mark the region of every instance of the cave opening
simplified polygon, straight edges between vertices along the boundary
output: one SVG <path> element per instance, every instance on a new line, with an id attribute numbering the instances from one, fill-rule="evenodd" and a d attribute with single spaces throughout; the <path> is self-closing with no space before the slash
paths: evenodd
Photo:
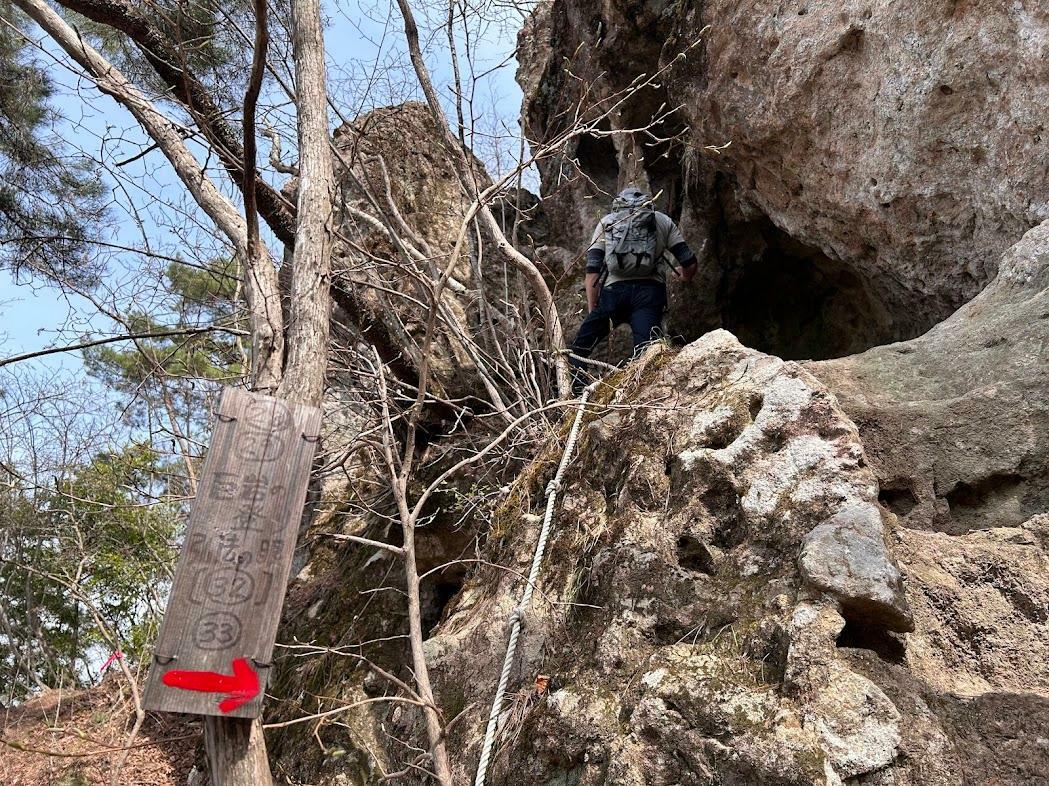
<path id="1" fill-rule="evenodd" d="M 688 286 L 670 286 L 669 335 L 685 344 L 718 327 L 731 331 L 744 345 L 787 360 L 823 360 L 852 354 L 919 334 L 905 330 L 914 320 L 903 319 L 887 305 L 892 296 L 848 260 L 834 259 L 818 247 L 799 240 L 777 226 L 770 218 L 750 208 L 746 217 L 728 188 L 717 190 L 706 208 L 694 204 L 686 209 L 681 225 L 689 242 L 698 244 L 706 234 L 708 246 L 701 253 L 702 264 L 696 280 Z"/>
<path id="2" fill-rule="evenodd" d="M 457 570 L 448 569 L 442 572 L 439 578 L 431 582 L 424 582 L 421 586 L 421 597 L 422 627 L 425 635 L 430 636 L 443 618 L 446 610 L 451 602 L 461 590 L 465 583 L 465 569 L 461 568 Z"/>
<path id="3" fill-rule="evenodd" d="M 682 131 L 675 118 L 664 118 L 649 138 L 638 140 L 645 180 L 657 199 L 657 207 L 672 216 L 703 261 L 698 279 L 686 286 L 670 286 L 666 332 L 673 341 L 687 343 L 718 327 L 731 331 L 744 345 L 787 360 L 824 360 L 858 353 L 880 345 L 915 337 L 933 325 L 915 296 L 889 278 L 873 273 L 874 247 L 840 257 L 785 230 L 748 198 L 735 176 L 694 157 L 680 141 Z M 600 198 L 594 187 L 608 197 L 622 185 L 624 173 L 611 136 L 584 133 L 578 141 L 574 160 L 587 179 L 586 198 Z M 631 354 L 625 327 L 597 357 L 615 362 Z M 645 124 L 645 111 L 657 111 L 646 104 L 630 118 L 638 128 Z"/>
<path id="4" fill-rule="evenodd" d="M 729 231 L 719 244 L 719 256 L 723 271 L 717 305 L 723 327 L 736 335 L 746 345 L 788 360 L 821 360 L 856 353 L 896 339 L 892 323 L 872 286 L 847 264 L 833 259 L 817 248 L 797 240 L 763 217 Z"/>
<path id="5" fill-rule="evenodd" d="M 590 134 L 583 134 L 579 138 L 575 152 L 575 158 L 579 171 L 585 174 L 596 188 L 597 195 L 609 198 L 618 192 L 619 163 L 616 148 L 611 136 Z"/>
<path id="6" fill-rule="evenodd" d="M 836 647 L 847 649 L 862 649 L 871 651 L 880 659 L 888 663 L 899 664 L 904 662 L 906 658 L 906 650 L 905 641 L 897 635 L 885 630 L 868 620 L 860 619 L 847 619 L 836 640 Z"/>

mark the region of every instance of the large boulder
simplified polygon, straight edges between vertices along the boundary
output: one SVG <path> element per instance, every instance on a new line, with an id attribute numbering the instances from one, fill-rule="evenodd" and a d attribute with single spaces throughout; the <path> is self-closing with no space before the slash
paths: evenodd
<path id="1" fill-rule="evenodd" d="M 902 712 L 870 679 L 847 665 L 835 642 L 852 627 L 886 639 L 914 627 L 900 572 L 886 542 L 895 518 L 877 506 L 877 488 L 854 427 L 823 385 L 797 365 L 744 348 L 730 334 L 718 330 L 678 352 L 656 349 L 602 388 L 565 481 L 564 499 L 512 673 L 512 696 L 503 715 L 493 783 L 665 784 L 686 783 L 832 783 L 882 769 L 899 757 Z M 466 783 L 476 763 L 487 711 L 505 648 L 507 626 L 536 542 L 543 490 L 558 461 L 560 445 L 553 445 L 521 476 L 496 516 L 482 559 L 428 644 L 442 707 L 456 721 L 453 736 L 458 782 Z"/>
<path id="2" fill-rule="evenodd" d="M 422 364 L 430 292 L 425 282 L 449 267 L 452 274 L 442 296 L 442 311 L 427 358 L 430 385 L 438 396 L 450 396 L 481 392 L 476 369 L 477 356 L 459 336 L 470 335 L 476 316 L 476 290 L 480 278 L 475 247 L 469 242 L 451 260 L 469 205 L 427 106 L 409 101 L 400 105 L 378 108 L 338 127 L 333 134 L 337 194 L 335 235 L 333 247 L 333 341 L 339 349 L 376 348 L 394 375 L 406 384 L 416 385 Z M 430 408 L 434 420 L 451 413 L 438 406 Z M 335 363 L 337 368 L 353 363 Z"/>
<path id="3" fill-rule="evenodd" d="M 903 527 L 877 500 L 878 485 L 856 429 L 827 389 L 800 366 L 745 349 L 729 334 L 717 330 L 679 352 L 655 349 L 610 381 L 589 414 L 563 490 L 564 498 L 511 673 L 490 784 L 559 783 L 648 786 L 679 784 L 851 784 L 928 786 L 1033 784 L 1049 770 L 1045 733 L 1049 719 L 1049 532 L 1045 516 L 958 536 Z M 452 737 L 458 783 L 470 783 L 506 644 L 507 629 L 535 546 L 545 485 L 556 467 L 562 446 L 553 444 L 522 475 L 495 517 L 481 561 L 427 645 L 442 705 L 455 722 Z"/>
<path id="4" fill-rule="evenodd" d="M 542 162 L 544 195 L 527 230 L 539 262 L 569 269 L 609 193 L 630 179 L 652 186 L 703 254 L 703 274 L 675 305 L 676 331 L 691 339 L 720 324 L 735 330 L 711 332 L 679 351 L 655 349 L 600 388 L 566 481 L 563 505 L 511 673 L 510 698 L 501 719 L 491 784 L 802 784 L 884 786 L 1035 783 L 1049 768 L 1048 582 L 1049 426 L 1045 407 L 1049 223 L 1043 224 L 1049 192 L 1037 107 L 1045 104 L 1044 11 L 1031 5 L 876 3 L 867 6 L 647 3 L 557 1 L 543 4 L 522 37 L 527 129 L 538 140 L 554 134 L 582 76 L 597 100 L 613 95 L 638 74 L 673 62 L 656 87 L 639 92 L 599 127 L 611 132 L 642 125 L 666 98 L 680 105 L 649 140 L 638 134 L 582 135 L 566 153 Z M 331 493 L 308 535 L 317 541 L 289 594 L 284 640 L 312 641 L 316 658 L 280 669 L 278 722 L 354 704 L 334 721 L 275 738 L 275 759 L 291 776 L 323 784 L 370 783 L 407 764 L 404 751 L 426 747 L 412 706 L 380 701 L 391 689 L 346 653 L 360 654 L 410 680 L 399 641 L 404 632 L 398 562 L 389 554 L 324 539 L 330 535 L 392 536 L 385 516 L 361 515 L 375 477 L 364 469 Z M 535 544 L 546 487 L 563 447 L 555 438 L 506 489 L 486 488 L 483 497 L 501 500 L 492 518 L 454 527 L 467 486 L 436 502 L 434 522 L 419 533 L 426 588 L 426 645 L 459 785 L 471 782 L 515 607 Z M 339 132 L 337 143 L 346 156 L 360 155 L 370 182 L 384 188 L 375 156 L 388 154 L 392 194 L 410 228 L 441 253 L 464 207 L 438 156 L 391 133 L 397 128 L 426 137 L 428 120 L 417 106 Z M 383 287 L 397 290 L 396 252 L 366 222 L 348 221 L 343 230 L 387 263 Z M 444 336 L 439 381 L 454 390 L 458 347 Z M 346 180 L 346 206 L 367 206 L 371 197 Z M 363 261 L 347 243 L 339 263 L 353 276 Z M 465 263 L 460 275 L 470 290 L 484 281 Z M 794 358 L 836 358 L 799 365 L 742 345 Z M 703 44 L 674 61 L 708 22 Z M 576 293 L 564 286 L 560 305 L 576 311 Z M 363 425 L 347 423 L 347 455 Z M 406 312 L 401 320 L 409 337 L 419 329 Z M 910 340 L 838 358 L 895 339 Z"/>
<path id="5" fill-rule="evenodd" d="M 1044 741 L 1049 720 L 1047 535 L 1049 428 L 1044 401 L 1049 223 L 1028 231 L 1047 215 L 1049 165 L 1037 108 L 1046 104 L 1045 11 L 1031 4 L 873 4 L 641 3 L 544 2 L 521 36 L 526 130 L 538 141 L 556 134 L 583 78 L 594 100 L 607 99 L 641 72 L 668 66 L 658 86 L 641 91 L 598 126 L 609 133 L 644 125 L 665 99 L 676 108 L 647 139 L 641 134 L 581 135 L 563 155 L 542 161 L 543 197 L 523 235 L 540 264 L 570 272 L 559 299 L 569 324 L 578 306 L 572 264 L 609 194 L 630 179 L 652 187 L 702 252 L 703 273 L 675 304 L 674 330 L 693 340 L 712 327 L 729 326 L 747 344 L 792 358 L 831 358 L 905 338 L 862 354 L 800 365 L 747 348 L 725 331 L 712 332 L 680 351 L 654 350 L 600 389 L 566 482 L 562 508 L 512 671 L 490 784 L 796 784 L 906 786 L 1033 783 L 1049 769 Z M 279 762 L 297 777 L 320 783 L 369 783 L 404 764 L 399 739 L 425 746 L 412 708 L 371 701 L 390 690 L 340 651 L 363 639 L 365 656 L 408 678 L 402 652 L 388 645 L 404 632 L 391 555 L 334 544 L 314 550 L 291 591 L 284 635 L 332 646 L 320 660 L 282 671 L 280 721 L 340 703 L 361 705 L 316 731 L 325 752 L 302 756 L 303 734 L 282 736 L 274 747 Z M 546 486 L 563 446 L 554 439 L 505 491 L 488 530 L 480 520 L 459 531 L 438 524 L 420 534 L 424 569 L 456 561 L 476 536 L 480 552 L 426 589 L 427 648 L 459 784 L 471 783 L 514 609 L 535 543 Z M 464 206 L 438 155 L 403 140 L 428 134 L 424 111 L 393 108 L 337 135 L 344 156 L 359 155 L 370 182 L 384 188 L 376 157 L 387 156 L 393 197 L 413 231 L 442 254 Z M 353 514 L 358 487 L 335 491 L 310 534 L 390 535 L 382 520 Z M 391 263 L 384 283 L 397 290 L 396 251 L 365 223 L 349 221 L 344 230 Z M 444 343 L 441 384 L 454 389 L 458 347 Z M 346 205 L 366 207 L 371 197 L 346 180 Z M 341 253 L 349 275 L 361 264 L 348 244 Z M 469 289 L 483 282 L 466 263 L 459 274 Z M 708 23 L 702 43 L 674 61 Z"/>
<path id="6" fill-rule="evenodd" d="M 873 786 L 1037 783 L 1049 767 L 1044 731 L 1049 725 L 1049 537 L 1039 468 L 1049 450 L 1043 400 L 1049 285 L 1048 221 L 1005 254 L 992 285 L 959 312 L 921 338 L 836 360 L 798 365 L 745 348 L 726 331 L 715 331 L 679 351 L 657 347 L 600 386 L 565 483 L 552 539 L 514 662 L 489 784 L 804 784 Z M 373 782 L 399 763 L 389 739 L 422 739 L 417 715 L 403 707 L 371 702 L 385 690 L 339 650 L 364 637 L 375 642 L 360 650 L 389 670 L 405 668 L 387 643 L 401 632 L 397 594 L 372 590 L 390 586 L 395 563 L 383 552 L 319 549 L 291 591 L 285 635 L 306 639 L 323 630 L 333 651 L 282 677 L 276 688 L 306 698 L 286 703 L 277 720 L 356 701 L 361 707 L 316 732 L 337 758 L 301 755 L 302 737 L 284 737 L 274 750 L 287 771 L 323 784 Z M 505 491 L 469 574 L 434 586 L 426 647 L 442 712 L 449 722 L 457 785 L 471 782 L 514 611 L 535 545 L 547 487 L 564 445 L 554 439 Z M 450 559 L 448 532 L 438 528 L 421 549 L 428 566 Z M 385 536 L 345 513 L 313 528 Z M 992 479 L 1005 471 L 1020 480 L 998 491 Z"/>

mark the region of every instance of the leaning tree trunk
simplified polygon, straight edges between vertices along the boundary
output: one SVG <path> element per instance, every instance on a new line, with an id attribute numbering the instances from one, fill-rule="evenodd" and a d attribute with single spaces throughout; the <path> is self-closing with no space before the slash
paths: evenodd
<path id="1" fill-rule="evenodd" d="M 96 50 L 43 0 L 14 0 L 14 4 L 30 17 L 76 62 L 94 79 L 99 89 L 112 97 L 131 113 L 165 156 L 198 205 L 211 219 L 244 259 L 248 256 L 248 235 L 246 223 L 234 205 L 216 187 L 174 126 L 138 88 Z M 283 336 L 276 271 L 270 256 L 263 246 L 260 250 L 261 264 L 246 276 L 246 292 L 250 315 L 257 378 L 264 387 L 272 386 L 279 380 L 283 359 Z"/>

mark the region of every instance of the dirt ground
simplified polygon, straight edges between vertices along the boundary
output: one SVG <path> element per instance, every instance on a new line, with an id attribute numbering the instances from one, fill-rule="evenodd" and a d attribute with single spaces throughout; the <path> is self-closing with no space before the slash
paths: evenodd
<path id="1" fill-rule="evenodd" d="M 199 720 L 181 716 L 150 714 L 128 753 L 126 761 L 117 769 L 135 717 L 130 692 L 122 678 L 112 677 L 96 688 L 86 691 L 49 691 L 15 708 L 0 708 L 0 784 L 6 786 L 185 786 L 194 766 L 203 771 L 202 728 Z"/>

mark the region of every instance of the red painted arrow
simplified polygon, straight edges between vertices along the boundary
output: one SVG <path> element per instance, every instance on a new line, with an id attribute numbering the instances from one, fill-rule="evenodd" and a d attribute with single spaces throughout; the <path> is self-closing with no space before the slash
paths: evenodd
<path id="1" fill-rule="evenodd" d="M 185 690 L 213 693 L 227 693 L 229 697 L 220 702 L 218 706 L 223 713 L 228 713 L 257 696 L 260 690 L 258 675 L 244 658 L 238 658 L 232 661 L 233 674 L 229 675 L 208 671 L 172 670 L 163 675 L 162 681 L 165 685 Z"/>

